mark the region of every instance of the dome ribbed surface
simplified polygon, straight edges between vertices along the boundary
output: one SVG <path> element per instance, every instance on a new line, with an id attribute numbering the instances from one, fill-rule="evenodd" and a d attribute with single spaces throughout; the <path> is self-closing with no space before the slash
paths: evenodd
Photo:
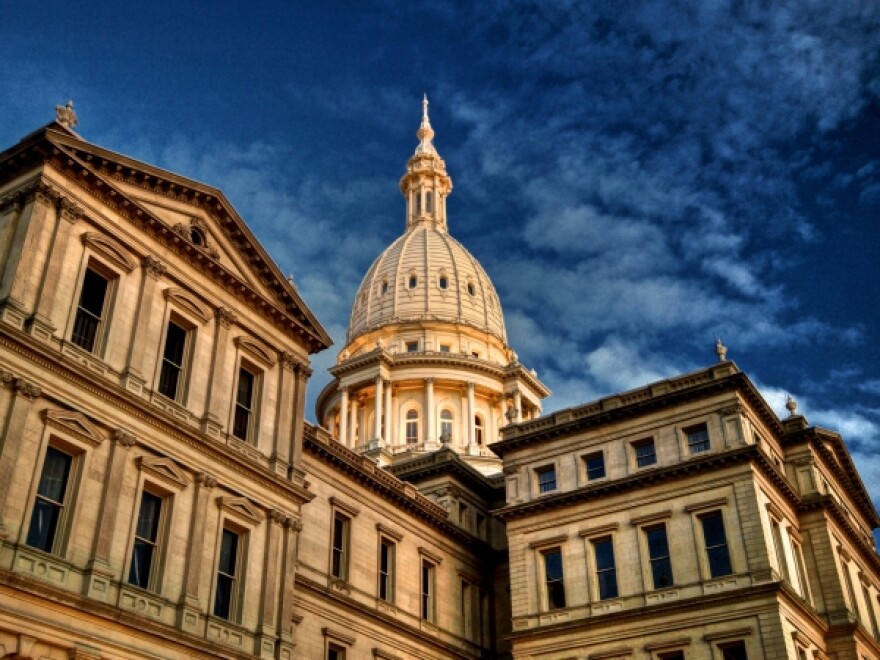
<path id="1" fill-rule="evenodd" d="M 498 297 L 488 276 L 477 260 L 457 241 L 445 231 L 438 230 L 433 223 L 427 222 L 412 227 L 385 250 L 372 264 L 361 284 L 354 302 L 348 330 L 348 341 L 384 326 L 415 321 L 436 321 L 465 324 L 486 332 L 506 342 L 503 316 Z"/>

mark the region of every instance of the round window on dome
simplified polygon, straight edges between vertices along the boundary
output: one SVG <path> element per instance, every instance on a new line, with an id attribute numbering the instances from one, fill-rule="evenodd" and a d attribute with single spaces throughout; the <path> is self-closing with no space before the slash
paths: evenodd
<path id="1" fill-rule="evenodd" d="M 413 274 L 411 274 L 408 279 L 408 288 L 410 289 L 414 289 L 417 287 L 418 283 L 418 279 L 417 275 Z"/>
<path id="2" fill-rule="evenodd" d="M 439 286 L 439 288 L 444 290 L 448 289 L 448 283 L 449 285 L 448 279 L 445 275 L 441 275 L 438 282 Z"/>
<path id="3" fill-rule="evenodd" d="M 191 242 L 195 245 L 199 247 L 204 247 L 206 242 L 204 235 L 200 229 L 196 227 L 192 227 L 190 230 L 190 236 Z"/>

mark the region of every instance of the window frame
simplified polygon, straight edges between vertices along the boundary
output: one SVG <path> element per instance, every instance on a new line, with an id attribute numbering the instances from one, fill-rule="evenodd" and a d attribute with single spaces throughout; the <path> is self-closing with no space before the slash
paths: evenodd
<path id="1" fill-rule="evenodd" d="M 76 502 L 74 496 L 78 489 L 82 468 L 81 456 L 84 452 L 80 451 L 53 435 L 42 450 L 36 466 L 28 506 L 28 524 L 21 527 L 21 543 L 29 549 L 64 558 Z M 40 487 L 50 450 L 68 459 L 62 496 L 60 500 L 49 500 L 47 496 L 40 494 Z M 52 503 L 53 511 L 56 507 L 60 511 L 55 518 L 48 547 L 31 544 L 30 539 L 38 514 L 38 501 L 41 498 Z"/>
<path id="2" fill-rule="evenodd" d="M 608 534 L 592 536 L 588 539 L 591 547 L 591 553 L 593 573 L 593 582 L 595 589 L 594 593 L 596 601 L 602 601 L 613 600 L 620 597 L 620 588 L 619 581 L 617 577 L 617 567 L 616 554 L 614 546 L 614 535 L 609 533 Z M 598 545 L 608 543 L 611 551 L 611 567 L 600 568 L 599 563 Z M 614 594 L 603 594 L 603 583 L 604 573 L 613 576 Z"/>
<path id="3" fill-rule="evenodd" d="M 555 544 L 539 549 L 541 576 L 541 600 L 544 611 L 556 611 L 568 607 L 565 586 L 565 555 L 562 544 Z M 548 557 L 555 557 L 558 556 L 559 566 L 559 578 L 550 575 L 551 568 L 548 562 Z M 558 585 L 560 594 L 556 594 Z M 561 595 L 561 601 L 556 600 Z"/>
<path id="4" fill-rule="evenodd" d="M 398 546 L 404 537 L 381 523 L 377 523 L 378 540 L 377 551 L 377 600 L 393 605 L 396 601 L 397 583 L 397 564 Z M 382 560 L 383 562 L 382 551 L 383 546 L 390 548 L 387 567 L 383 578 Z M 383 583 L 386 591 L 383 597 Z"/>
<path id="5" fill-rule="evenodd" d="M 438 438 L 441 442 L 452 443 L 454 439 L 455 419 L 455 413 L 450 407 L 443 407 L 438 416 Z"/>
<path id="6" fill-rule="evenodd" d="M 482 415 L 478 414 L 474 414 L 474 443 L 478 446 L 483 446 L 484 442 L 484 435 L 485 429 Z"/>
<path id="7" fill-rule="evenodd" d="M 652 589 L 657 590 L 673 588 L 675 585 L 675 575 L 672 564 L 672 556 L 669 541 L 669 535 L 667 525 L 665 521 L 660 521 L 646 524 L 640 529 L 644 538 L 648 568 L 647 572 L 650 577 Z M 650 539 L 650 534 L 662 529 L 664 533 L 664 542 L 666 546 L 666 555 L 661 555 L 657 557 L 652 556 L 652 547 Z M 659 562 L 664 562 L 668 570 L 669 580 L 669 584 L 661 585 L 657 585 L 657 574 L 655 568 Z"/>
<path id="8" fill-rule="evenodd" d="M 711 451 L 712 446 L 708 423 L 704 421 L 681 428 L 681 434 L 686 451 L 686 455 L 694 456 Z M 705 435 L 697 437 L 701 433 Z M 696 437 L 698 441 L 694 441 Z"/>
<path id="9" fill-rule="evenodd" d="M 184 406 L 188 398 L 191 368 L 195 351 L 198 332 L 197 331 L 198 324 L 174 309 L 164 317 L 162 337 L 157 357 L 155 392 L 167 400 Z M 172 398 L 161 389 L 164 375 L 166 358 L 165 354 L 169 330 L 171 323 L 184 330 L 184 347 L 178 374 L 175 394 Z"/>
<path id="10" fill-rule="evenodd" d="M 243 356 L 239 358 L 233 384 L 230 426 L 230 435 L 240 441 L 256 446 L 259 440 L 260 416 L 265 378 L 265 371 Z M 248 373 L 252 378 L 252 387 L 250 408 L 246 408 L 238 401 L 242 372 Z M 236 433 L 240 409 L 245 410 L 248 416 L 244 438 Z"/>
<path id="11" fill-rule="evenodd" d="M 214 562 L 213 583 L 210 616 L 235 624 L 240 622 L 243 609 L 244 590 L 242 586 L 246 583 L 247 550 L 248 544 L 248 529 L 237 524 L 228 518 L 223 518 L 218 528 L 216 546 L 216 558 Z M 220 591 L 220 578 L 228 576 L 222 572 L 220 564 L 222 558 L 223 542 L 226 532 L 236 536 L 235 572 L 231 575 L 232 585 L 228 600 L 228 611 L 225 616 L 217 613 L 218 599 Z"/>
<path id="12" fill-rule="evenodd" d="M 701 568 L 705 579 L 710 580 L 723 578 L 736 573 L 732 554 L 730 550 L 730 541 L 723 509 L 715 508 L 709 510 L 704 510 L 695 514 L 700 527 L 700 533 L 702 541 L 700 545 L 702 549 L 701 555 Z M 724 543 L 710 546 L 706 537 L 705 520 L 715 518 L 720 520 L 724 537 Z M 721 547 L 725 547 L 726 561 L 729 571 L 725 573 L 713 574 L 712 561 L 710 551 Z"/>
<path id="13" fill-rule="evenodd" d="M 558 472 L 556 462 L 539 465 L 533 469 L 535 481 L 535 495 L 541 496 L 558 491 Z M 545 475 L 551 475 L 550 479 L 544 480 Z"/>
<path id="14" fill-rule="evenodd" d="M 352 517 L 341 511 L 334 509 L 331 521 L 330 552 L 331 556 L 329 573 L 332 578 L 348 582 L 349 578 L 349 568 L 351 541 L 351 529 Z"/>
<path id="15" fill-rule="evenodd" d="M 607 471 L 605 462 L 604 451 L 600 449 L 600 450 L 587 453 L 581 456 L 582 462 L 585 482 L 589 483 L 595 481 L 607 478 Z M 601 461 L 601 466 L 602 474 L 599 476 L 591 476 L 591 469 L 589 463 L 591 459 L 595 459 L 598 457 Z"/>
<path id="16" fill-rule="evenodd" d="M 65 337 L 71 344 L 84 351 L 99 358 L 103 358 L 108 342 L 112 318 L 117 294 L 123 274 L 118 270 L 113 268 L 103 261 L 98 259 L 93 255 L 87 254 L 77 278 L 76 293 L 73 297 L 68 330 Z M 107 281 L 107 287 L 105 291 L 97 328 L 89 349 L 74 340 L 74 334 L 79 316 L 86 276 L 90 270 Z"/>
<path id="17" fill-rule="evenodd" d="M 655 437 L 646 437 L 634 441 L 630 443 L 632 450 L 633 461 L 635 469 L 639 470 L 659 465 Z M 640 455 L 640 449 L 644 447 L 650 447 L 652 451 L 648 454 Z M 653 460 L 649 462 L 642 461 L 649 457 Z"/>
<path id="18" fill-rule="evenodd" d="M 132 529 L 124 575 L 126 587 L 132 587 L 155 593 L 161 593 L 162 587 L 162 571 L 165 561 L 165 554 L 170 529 L 171 509 L 173 505 L 173 494 L 159 488 L 153 482 L 146 482 L 141 487 L 135 500 L 134 513 L 132 520 Z M 138 529 L 143 501 L 145 493 L 158 498 L 160 503 L 159 519 L 156 524 L 156 539 L 151 543 L 153 550 L 148 569 L 146 585 L 141 585 L 131 581 L 131 572 L 134 567 L 134 556 L 138 542 Z"/>
<path id="19" fill-rule="evenodd" d="M 436 604 L 437 596 L 436 592 L 437 578 L 436 574 L 437 564 L 431 559 L 423 555 L 420 559 L 420 576 L 419 580 L 420 588 L 420 594 L 419 615 L 421 620 L 436 624 L 436 615 L 437 611 Z"/>
<path id="20" fill-rule="evenodd" d="M 421 417 L 420 411 L 418 407 L 413 406 L 406 409 L 403 414 L 403 437 L 406 445 L 413 445 L 420 443 Z M 413 435 L 410 434 L 411 424 L 415 431 Z M 412 412 L 415 416 L 410 416 Z"/>

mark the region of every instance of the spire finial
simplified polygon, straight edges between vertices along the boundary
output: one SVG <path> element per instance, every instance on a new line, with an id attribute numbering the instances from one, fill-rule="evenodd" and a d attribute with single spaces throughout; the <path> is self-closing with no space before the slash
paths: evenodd
<path id="1" fill-rule="evenodd" d="M 438 155 L 436 150 L 432 143 L 434 132 L 431 126 L 428 114 L 428 103 L 427 95 L 424 93 L 422 103 L 423 113 L 420 127 L 417 132 L 417 136 L 420 142 L 416 150 L 415 154 L 425 154 Z"/>

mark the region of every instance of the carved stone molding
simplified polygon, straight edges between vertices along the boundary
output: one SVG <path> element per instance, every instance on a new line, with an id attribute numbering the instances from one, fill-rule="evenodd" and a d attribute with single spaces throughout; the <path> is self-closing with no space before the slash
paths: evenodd
<path id="1" fill-rule="evenodd" d="M 21 378 L 15 378 L 13 384 L 13 389 L 20 395 L 30 400 L 33 400 L 40 396 L 42 392 L 40 387 Z"/>
<path id="2" fill-rule="evenodd" d="M 718 411 L 721 416 L 730 416 L 743 414 L 745 408 L 740 404 L 733 404 L 722 408 Z"/>
<path id="3" fill-rule="evenodd" d="M 213 488 L 217 485 L 217 478 L 207 473 L 203 472 L 202 473 L 198 473 L 195 477 L 196 482 L 201 486 L 199 487 L 209 490 Z"/>
<path id="4" fill-rule="evenodd" d="M 281 363 L 282 367 L 290 371 L 295 371 L 296 367 L 300 365 L 300 361 L 294 353 L 289 351 L 284 351 L 279 354 L 279 362 Z"/>
<path id="5" fill-rule="evenodd" d="M 76 204 L 67 198 L 61 197 L 58 202 L 58 210 L 62 219 L 73 224 L 80 220 L 83 216 L 83 210 Z"/>
<path id="6" fill-rule="evenodd" d="M 114 430 L 111 435 L 111 439 L 123 448 L 128 449 L 136 444 L 136 437 L 131 433 L 121 428 Z"/>
<path id="7" fill-rule="evenodd" d="M 143 258 L 141 263 L 143 268 L 147 275 L 155 279 L 159 278 L 167 272 L 167 265 L 160 260 L 150 255 L 148 255 Z"/>
<path id="8" fill-rule="evenodd" d="M 0 385 L 5 386 L 13 382 L 14 374 L 10 371 L 0 368 Z"/>
<path id="9" fill-rule="evenodd" d="M 218 307 L 215 311 L 215 319 L 224 327 L 229 327 L 237 322 L 238 318 L 234 311 L 226 307 Z"/>
<path id="10" fill-rule="evenodd" d="M 42 180 L 38 180 L 20 189 L 22 196 L 22 201 L 26 204 L 35 201 L 49 205 L 56 203 L 60 196 L 55 189 Z"/>
<path id="11" fill-rule="evenodd" d="M 292 518 L 288 520 L 288 525 L 290 529 L 297 533 L 302 532 L 303 526 L 301 520 L 297 519 L 292 519 Z"/>
<path id="12" fill-rule="evenodd" d="M 288 520 L 288 516 L 280 510 L 271 510 L 268 515 L 270 521 L 279 525 L 284 525 Z"/>

